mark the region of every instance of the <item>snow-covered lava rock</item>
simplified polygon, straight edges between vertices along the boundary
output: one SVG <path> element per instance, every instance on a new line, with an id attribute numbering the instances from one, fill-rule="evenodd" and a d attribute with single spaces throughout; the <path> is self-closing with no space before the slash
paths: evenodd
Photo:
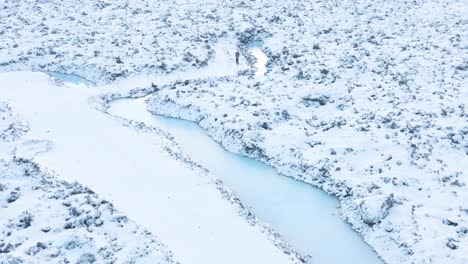
<path id="1" fill-rule="evenodd" d="M 0 237 L 0 263 L 116 263 L 175 263 L 171 252 L 152 234 L 129 219 L 123 214 L 114 209 L 111 203 L 101 198 L 91 190 L 77 183 L 70 183 L 58 180 L 47 172 L 43 172 L 35 163 L 25 159 L 16 159 L 8 162 L 0 160 L 0 213 L 2 217 L 0 221 L 1 230 Z"/>
<path id="2" fill-rule="evenodd" d="M 340 198 L 343 215 L 387 263 L 468 263 L 468 191 L 466 186 L 468 166 L 468 20 L 468 4 L 467 0 L 373 1 L 235 1 L 171 2 L 145 1 L 50 2 L 46 1 L 27 2 L 3 0 L 0 15 L 0 65 L 3 70 L 29 69 L 75 73 L 95 81 L 104 82 L 134 75 L 162 74 L 206 65 L 213 57 L 212 47 L 219 38 L 228 38 L 235 42 L 243 57 L 253 63 L 244 46 L 253 41 L 262 40 L 262 50 L 268 55 L 267 72 L 264 78 L 254 78 L 253 71 L 240 71 L 239 76 L 180 82 L 159 87 L 148 108 L 155 113 L 198 121 L 214 139 L 231 151 L 252 157 L 270 164 L 283 174 L 310 183 Z"/>

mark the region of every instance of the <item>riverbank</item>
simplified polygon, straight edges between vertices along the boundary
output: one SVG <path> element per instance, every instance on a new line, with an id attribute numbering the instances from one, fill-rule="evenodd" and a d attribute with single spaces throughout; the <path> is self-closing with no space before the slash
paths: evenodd
<path id="1" fill-rule="evenodd" d="M 177 263 L 172 254 L 160 240 L 149 231 L 136 223 L 115 208 L 112 203 L 88 188 L 78 183 L 60 180 L 60 176 L 34 162 L 33 158 L 54 148 L 54 142 L 30 136 L 30 124 L 19 116 L 11 106 L 0 100 L 0 226 L 2 231 L 0 235 L 0 263 L 7 263 L 104 263 Z"/>
<path id="2" fill-rule="evenodd" d="M 0 154 L 0 207 L 2 233 L 0 235 L 0 263 L 63 263 L 67 262 L 84 264 L 89 263 L 178 263 L 164 244 L 148 230 L 141 227 L 114 208 L 112 203 L 103 199 L 91 190 L 75 182 L 65 182 L 43 170 L 35 163 L 28 159 L 18 158 L 11 160 L 5 160 L 5 156 Z"/>
<path id="3" fill-rule="evenodd" d="M 275 237 L 252 216 L 251 222 L 246 220 L 230 197 L 229 191 L 222 188 L 217 180 L 204 170 L 174 158 L 172 154 L 184 157 L 167 136 L 156 131 L 150 133 L 127 127 L 92 107 L 89 103 L 89 98 L 101 94 L 101 90 L 68 83 L 54 83 L 54 79 L 43 73 L 13 72 L 0 74 L 3 85 L 0 89 L 1 98 L 9 103 L 16 114 L 29 123 L 29 132 L 22 140 L 39 139 L 53 143 L 53 148 L 34 156 L 34 162 L 57 173 L 62 180 L 77 181 L 89 187 L 114 204 L 119 210 L 144 227 L 155 233 L 173 253 L 178 261 L 189 263 L 301 263 L 299 257 L 284 243 Z M 241 245 L 237 241 L 244 241 Z"/>
<path id="4" fill-rule="evenodd" d="M 367 244 L 343 221 L 337 208 L 339 202 L 331 196 L 302 182 L 279 175 L 274 169 L 254 160 L 236 155 L 225 150 L 210 138 L 203 129 L 193 122 L 162 117 L 153 115 L 146 110 L 147 96 L 135 99 L 131 98 L 116 99 L 109 102 L 108 112 L 113 115 L 167 131 L 172 136 L 184 154 L 218 178 L 239 197 L 245 207 L 250 209 L 261 221 L 266 223 L 282 236 L 296 250 L 302 254 L 311 256 L 313 263 L 320 264 L 339 264 L 351 259 L 362 264 L 366 263 L 373 264 L 382 262 Z M 336 254 L 336 250 L 340 250 L 340 254 Z"/>

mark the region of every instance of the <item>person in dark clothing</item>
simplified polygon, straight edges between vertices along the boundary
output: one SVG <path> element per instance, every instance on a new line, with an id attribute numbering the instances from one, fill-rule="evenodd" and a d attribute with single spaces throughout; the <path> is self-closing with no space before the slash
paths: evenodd
<path id="1" fill-rule="evenodd" d="M 235 60 L 237 65 L 239 65 L 239 58 L 240 54 L 239 51 L 236 51 L 235 54 Z"/>

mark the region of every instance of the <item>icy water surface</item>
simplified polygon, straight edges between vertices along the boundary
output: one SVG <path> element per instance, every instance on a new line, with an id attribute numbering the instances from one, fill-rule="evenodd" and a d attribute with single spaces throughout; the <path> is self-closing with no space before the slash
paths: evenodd
<path id="1" fill-rule="evenodd" d="M 71 83 L 79 85 L 84 85 L 92 87 L 96 86 L 96 84 L 95 83 L 84 78 L 80 76 L 73 74 L 66 74 L 55 72 L 47 72 L 47 74 L 51 76 L 61 80 L 65 82 Z"/>
<path id="2" fill-rule="evenodd" d="M 108 111 L 114 115 L 133 120 L 144 122 L 149 125 L 160 127 L 171 133 L 184 152 L 189 155 L 192 160 L 206 168 L 223 181 L 225 185 L 236 193 L 244 204 L 250 208 L 263 222 L 267 223 L 284 237 L 299 252 L 312 256 L 313 263 L 320 264 L 338 264 L 349 263 L 370 264 L 383 263 L 376 254 L 349 225 L 340 218 L 337 208 L 338 200 L 320 190 L 302 182 L 280 175 L 272 168 L 260 162 L 225 151 L 221 146 L 209 137 L 203 129 L 193 122 L 153 115 L 146 110 L 145 98 L 138 99 L 123 99 L 114 101 Z"/>

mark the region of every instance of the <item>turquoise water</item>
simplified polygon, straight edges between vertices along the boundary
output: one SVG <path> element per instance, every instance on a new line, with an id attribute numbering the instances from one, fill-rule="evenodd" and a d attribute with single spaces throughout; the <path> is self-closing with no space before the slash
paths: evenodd
<path id="1" fill-rule="evenodd" d="M 249 49 L 257 47 L 261 47 L 263 46 L 263 42 L 261 41 L 253 41 L 246 44 L 247 49 Z"/>
<path id="2" fill-rule="evenodd" d="M 80 76 L 73 74 L 66 74 L 55 72 L 47 72 L 47 74 L 51 76 L 61 80 L 65 82 L 71 83 L 73 84 L 84 85 L 92 87 L 96 86 L 96 84 L 95 83 L 84 78 Z"/>
<path id="3" fill-rule="evenodd" d="M 313 263 L 322 264 L 331 264 L 352 263 L 367 264 L 384 263 L 376 254 L 351 227 L 340 218 L 337 207 L 339 203 L 337 199 L 316 188 L 302 182 L 280 175 L 272 168 L 260 162 L 225 151 L 221 146 L 209 137 L 203 129 L 193 122 L 153 115 L 147 111 L 144 99 L 126 99 L 118 100 L 112 103 L 109 113 L 129 119 L 144 122 L 149 125 L 160 127 L 171 133 L 184 152 L 195 162 L 208 169 L 241 199 L 244 205 L 248 206 L 263 222 L 267 223 L 278 232 L 299 252 L 312 256 Z"/>

